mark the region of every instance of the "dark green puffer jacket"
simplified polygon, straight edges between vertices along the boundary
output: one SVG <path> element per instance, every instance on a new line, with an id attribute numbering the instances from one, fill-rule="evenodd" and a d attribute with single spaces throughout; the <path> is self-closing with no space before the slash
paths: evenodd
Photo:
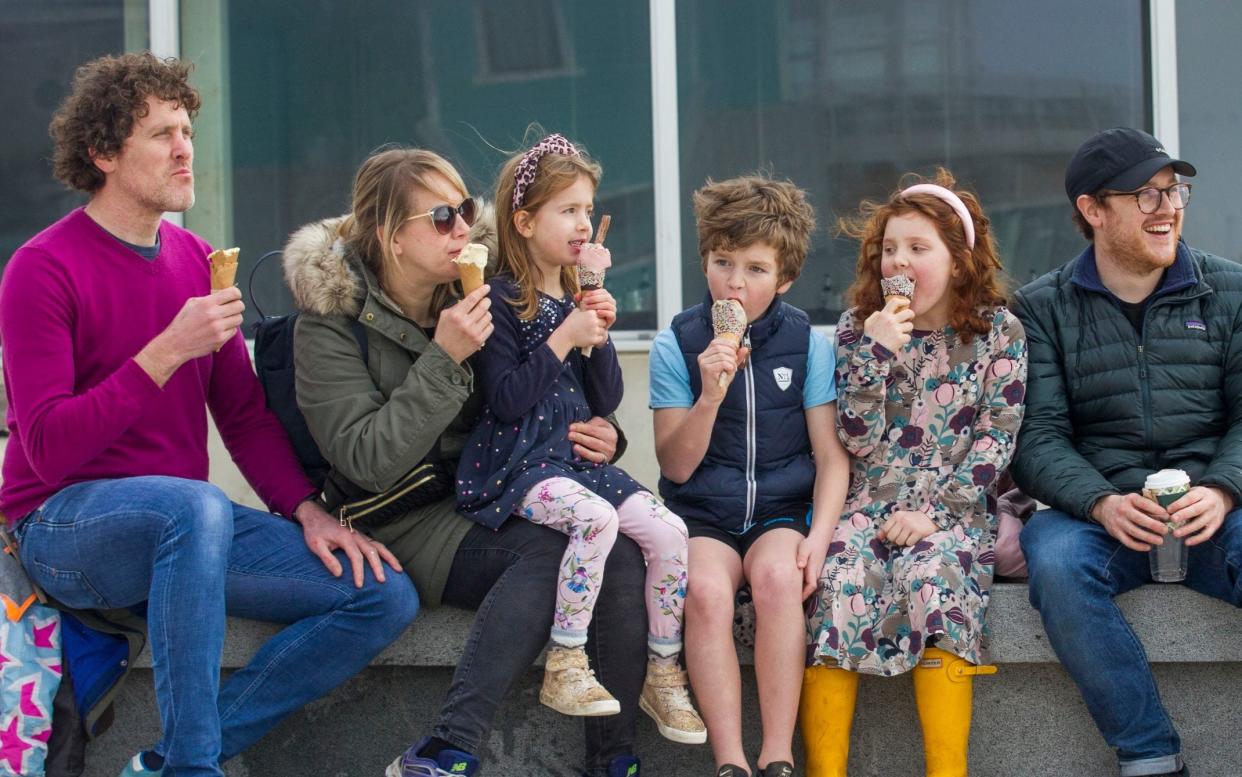
<path id="1" fill-rule="evenodd" d="M 1163 468 L 1183 468 L 1195 484 L 1220 486 L 1242 506 L 1242 265 L 1179 244 L 1176 258 L 1146 310 L 1141 337 L 1099 278 L 1093 245 L 1069 263 L 1016 291 L 1009 306 L 1025 326 L 1029 351 L 1026 411 L 1011 471 L 1020 487 L 1038 500 L 1078 518 L 1087 518 L 1094 503 L 1106 494 L 1140 492 L 1146 475 Z"/>

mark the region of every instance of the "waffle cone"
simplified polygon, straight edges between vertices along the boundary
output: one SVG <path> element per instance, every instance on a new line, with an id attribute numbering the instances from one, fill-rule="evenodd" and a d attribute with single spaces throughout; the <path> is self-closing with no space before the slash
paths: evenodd
<path id="1" fill-rule="evenodd" d="M 468 264 L 461 264 L 459 267 L 460 279 L 464 294 L 468 295 L 482 286 L 484 282 L 484 268 Z"/>
<path id="2" fill-rule="evenodd" d="M 211 270 L 211 289 L 216 292 L 234 285 L 238 262 L 238 257 L 240 249 L 235 247 L 228 249 L 219 249 L 211 253 L 208 257 Z"/>
<path id="3" fill-rule="evenodd" d="M 884 297 L 885 306 L 894 301 L 898 303 L 897 311 L 899 311 L 910 306 L 911 300 L 907 297 L 903 295 L 889 295 Z"/>

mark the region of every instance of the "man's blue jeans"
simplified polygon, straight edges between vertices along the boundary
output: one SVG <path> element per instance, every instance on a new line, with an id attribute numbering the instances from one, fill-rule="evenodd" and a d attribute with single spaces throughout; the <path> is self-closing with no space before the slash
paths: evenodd
<path id="1" fill-rule="evenodd" d="M 338 553 L 347 574 L 335 579 L 306 546 L 297 523 L 230 502 L 221 490 L 205 482 L 166 477 L 140 477 L 78 483 L 59 492 L 18 526 L 24 564 L 33 579 L 62 604 L 82 609 L 131 607 L 145 601 L 155 684 L 164 738 L 155 749 L 166 757 L 165 777 L 222 777 L 219 763 L 247 748 L 290 712 L 321 696 L 365 667 L 371 658 L 402 633 L 418 611 L 417 593 L 407 576 L 389 571 L 387 584 L 378 584 L 368 571 L 364 587 L 354 588 L 348 560 Z M 219 679 L 226 614 L 288 624 L 220 688 Z"/>
<path id="2" fill-rule="evenodd" d="M 1094 522 L 1078 520 L 1056 510 L 1042 510 L 1032 517 L 1021 534 L 1021 545 L 1029 568 L 1031 604 L 1039 611 L 1053 649 L 1083 695 L 1089 711 L 1107 743 L 1117 751 L 1122 777 L 1135 777 L 1176 771 L 1181 742 L 1162 703 L 1143 647 L 1115 603 L 1114 597 L 1151 581 L 1148 554 L 1127 549 Z M 1186 585 L 1197 591 L 1242 607 L 1242 509 L 1228 513 L 1222 526 L 1210 540 L 1190 548 Z"/>

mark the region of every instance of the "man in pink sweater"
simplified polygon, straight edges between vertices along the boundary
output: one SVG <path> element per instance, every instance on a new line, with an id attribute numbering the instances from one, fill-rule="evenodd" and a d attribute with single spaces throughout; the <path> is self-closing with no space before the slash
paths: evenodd
<path id="1" fill-rule="evenodd" d="M 267 409 L 241 333 L 243 304 L 237 288 L 211 292 L 206 241 L 161 219 L 165 211 L 183 212 L 194 204 L 192 126 L 201 98 L 187 82 L 189 66 L 147 54 L 100 58 L 78 69 L 74 89 L 53 118 L 55 175 L 68 186 L 89 193 L 90 201 L 32 238 L 12 256 L 0 285 L 0 324 L 11 436 L 4 456 L 0 509 L 15 529 L 27 571 L 50 595 L 67 607 L 85 609 L 134 608 L 145 602 L 163 739 L 127 765 L 121 775 L 222 776 L 220 763 L 251 745 L 284 716 L 350 677 L 404 630 L 419 608 L 415 589 L 386 548 L 346 529 L 319 507 L 279 423 Z M 289 624 L 221 688 L 218 677 L 227 613 Z M 207 410 L 240 470 L 275 515 L 237 505 L 208 482 Z"/>

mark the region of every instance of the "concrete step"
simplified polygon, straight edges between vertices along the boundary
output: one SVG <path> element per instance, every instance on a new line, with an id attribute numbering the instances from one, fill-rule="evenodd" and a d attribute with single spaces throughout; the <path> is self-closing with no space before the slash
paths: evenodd
<path id="1" fill-rule="evenodd" d="M 279 777 L 302 774 L 381 777 L 385 765 L 433 724 L 473 614 L 446 608 L 424 612 L 406 634 L 374 661 L 372 667 L 323 700 L 306 707 L 225 768 L 229 777 Z M 1097 777 L 1116 773 L 1113 756 L 1097 733 L 1075 688 L 1057 663 L 1023 584 L 995 585 L 989 617 L 992 655 L 1001 673 L 977 681 L 971 749 L 971 772 L 974 777 Z M 1236 741 L 1242 722 L 1235 700 L 1242 697 L 1242 620 L 1233 608 L 1176 585 L 1150 586 L 1118 599 L 1145 646 L 1195 777 L 1239 777 Z M 533 667 L 509 694 L 481 756 L 484 775 L 571 776 L 582 759 L 581 723 L 540 706 L 537 699 L 541 670 Z M 890 679 L 864 677 L 854 726 L 850 774 L 854 777 L 889 777 L 922 773 L 921 740 L 908 676 Z M 126 759 L 160 735 L 146 655 L 119 701 L 117 724 L 89 750 L 87 777 L 115 777 Z M 659 737 L 650 720 L 640 719 L 637 748 L 646 777 L 713 774 L 710 748 L 671 744 Z M 223 662 L 226 668 L 241 666 L 277 627 L 238 619 L 232 620 Z M 758 753 L 760 729 L 752 669 L 743 669 L 748 752 Z"/>

